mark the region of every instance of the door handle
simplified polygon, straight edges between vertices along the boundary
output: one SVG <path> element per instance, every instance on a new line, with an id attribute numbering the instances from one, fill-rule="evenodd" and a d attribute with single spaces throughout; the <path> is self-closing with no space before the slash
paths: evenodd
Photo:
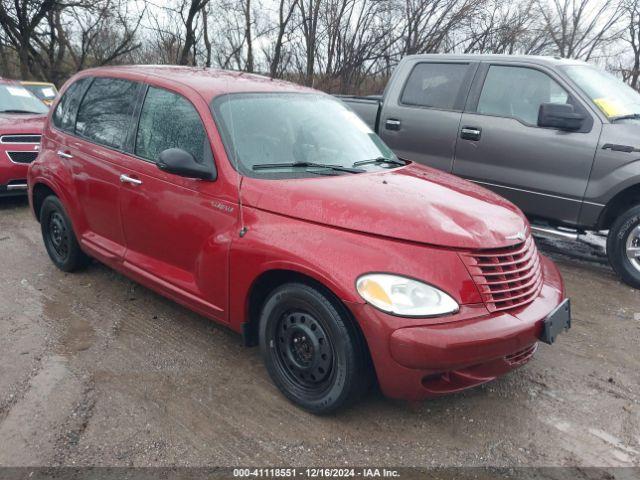
<path id="1" fill-rule="evenodd" d="M 72 156 L 70 153 L 60 150 L 58 150 L 57 153 L 58 156 L 62 158 L 69 159 L 73 158 L 73 154 Z"/>
<path id="2" fill-rule="evenodd" d="M 387 119 L 385 122 L 385 129 L 397 131 L 400 130 L 401 125 L 401 121 L 397 119 Z"/>
<path id="3" fill-rule="evenodd" d="M 481 128 L 468 126 L 462 126 L 460 133 L 460 138 L 467 140 L 479 141 L 481 137 Z"/>
<path id="4" fill-rule="evenodd" d="M 120 182 L 123 183 L 127 183 L 138 186 L 138 185 L 142 185 L 143 182 L 139 179 L 133 178 L 125 174 L 121 174 L 123 175 L 120 175 Z"/>

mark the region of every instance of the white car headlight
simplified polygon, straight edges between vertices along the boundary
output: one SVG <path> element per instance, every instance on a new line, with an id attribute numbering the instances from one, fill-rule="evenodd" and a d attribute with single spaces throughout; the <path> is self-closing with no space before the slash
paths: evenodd
<path id="1" fill-rule="evenodd" d="M 435 316 L 450 313 L 455 313 L 460 309 L 456 301 L 444 292 L 434 287 L 415 280 L 400 276 L 388 274 L 367 274 L 358 278 L 356 285 L 357 291 L 364 300 L 382 311 L 399 316 L 418 317 Z"/>

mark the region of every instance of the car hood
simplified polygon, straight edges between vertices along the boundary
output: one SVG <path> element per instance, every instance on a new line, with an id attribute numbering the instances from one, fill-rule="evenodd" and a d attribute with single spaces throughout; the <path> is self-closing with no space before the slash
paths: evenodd
<path id="1" fill-rule="evenodd" d="M 426 244 L 466 249 L 497 248 L 519 243 L 518 234 L 529 234 L 528 223 L 520 210 L 507 200 L 479 186 L 446 173 L 414 164 L 395 169 L 369 173 L 299 179 L 267 180 L 245 177 L 242 184 L 242 197 L 245 205 L 271 212 L 316 223 L 359 232 Z"/>
<path id="2" fill-rule="evenodd" d="M 628 146 L 640 149 L 640 120 L 632 120 L 624 123 L 621 121 L 616 123 L 604 124 L 603 125 L 600 141 L 601 146 L 609 144 Z"/>
<path id="3" fill-rule="evenodd" d="M 41 133 L 43 128 L 46 117 L 46 114 L 14 114 L 0 113 L 0 134 L 15 134 L 19 133 L 30 134 L 37 134 Z"/>

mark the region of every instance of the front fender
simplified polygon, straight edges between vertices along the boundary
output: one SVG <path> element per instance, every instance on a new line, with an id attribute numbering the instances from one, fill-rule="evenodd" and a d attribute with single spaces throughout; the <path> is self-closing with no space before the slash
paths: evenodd
<path id="1" fill-rule="evenodd" d="M 245 207 L 244 220 L 247 231 L 246 235 L 233 241 L 230 252 L 230 317 L 233 328 L 237 330 L 248 318 L 248 297 L 255 280 L 269 270 L 289 270 L 311 278 L 325 286 L 345 303 L 364 303 L 357 292 L 355 282 L 360 275 L 372 272 L 384 272 L 407 276 L 427 282 L 447 292 L 460 304 L 477 304 L 482 302 L 476 287 L 456 252 L 440 248 L 436 248 L 330 227 Z M 418 324 L 424 323 L 425 319 L 404 319 L 405 325 L 414 322 Z M 429 319 L 433 322 L 439 319 Z"/>
<path id="2" fill-rule="evenodd" d="M 632 185 L 640 183 L 640 140 L 638 140 L 640 133 L 640 126 L 633 124 L 604 124 L 585 195 L 585 201 L 604 205 L 617 194 Z M 626 147 L 628 151 L 621 151 L 619 147 Z"/>

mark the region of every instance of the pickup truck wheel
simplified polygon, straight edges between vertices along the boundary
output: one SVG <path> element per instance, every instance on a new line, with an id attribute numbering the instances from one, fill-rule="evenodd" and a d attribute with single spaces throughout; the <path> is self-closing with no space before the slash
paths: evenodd
<path id="1" fill-rule="evenodd" d="M 614 222 L 609 231 L 607 242 L 607 254 L 611 265 L 624 282 L 636 288 L 640 288 L 640 206 L 635 206 L 621 214 Z"/>
<path id="2" fill-rule="evenodd" d="M 321 414 L 332 412 L 357 400 L 370 385 L 372 371 L 368 362 L 368 353 L 361 334 L 356 329 L 344 308 L 314 288 L 301 283 L 290 283 L 277 288 L 265 302 L 260 319 L 260 348 L 266 368 L 277 387 L 293 402 L 312 413 Z"/>
<path id="3" fill-rule="evenodd" d="M 42 235 L 46 249 L 53 263 L 60 269 L 66 272 L 71 272 L 86 266 L 90 262 L 90 258 L 81 250 L 75 235 L 70 221 L 62 204 L 58 198 L 52 195 L 46 198 L 43 202 L 40 212 L 40 220 Z"/>

